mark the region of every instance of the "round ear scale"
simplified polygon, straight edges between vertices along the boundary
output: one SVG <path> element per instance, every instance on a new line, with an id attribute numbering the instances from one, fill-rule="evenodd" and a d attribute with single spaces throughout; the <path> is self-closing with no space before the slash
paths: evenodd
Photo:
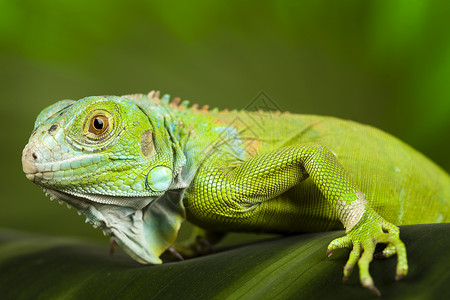
<path id="1" fill-rule="evenodd" d="M 165 191 L 169 188 L 172 183 L 173 179 L 173 174 L 172 170 L 168 167 L 164 166 L 156 166 L 150 170 L 147 176 L 147 186 L 152 190 L 156 192 L 161 191 Z"/>

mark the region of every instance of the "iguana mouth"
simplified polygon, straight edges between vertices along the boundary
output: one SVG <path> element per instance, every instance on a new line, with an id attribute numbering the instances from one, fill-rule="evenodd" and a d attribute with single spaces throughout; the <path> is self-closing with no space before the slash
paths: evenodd
<path id="1" fill-rule="evenodd" d="M 22 162 L 23 170 L 29 180 L 37 183 L 43 180 L 53 180 L 56 178 L 63 178 L 72 177 L 74 169 L 83 167 L 85 168 L 98 163 L 107 158 L 98 154 L 86 154 L 80 155 L 74 158 L 70 158 L 60 159 L 56 161 L 47 161 L 50 157 L 45 158 L 38 148 L 35 142 L 30 142 L 25 147 L 22 154 Z"/>
<path id="2" fill-rule="evenodd" d="M 157 199 L 159 197 L 128 197 L 93 194 L 86 194 L 65 190 L 61 191 L 42 187 L 46 195 L 49 196 L 50 200 L 58 200 L 61 205 L 64 201 L 69 209 L 73 206 L 77 209 L 79 216 L 82 212 L 88 217 L 86 213 L 91 207 L 101 208 L 105 206 L 112 207 L 112 206 L 126 208 L 134 211 L 143 209 Z M 93 223 L 94 227 L 101 225 Z M 93 220 L 86 220 L 92 223 Z"/>

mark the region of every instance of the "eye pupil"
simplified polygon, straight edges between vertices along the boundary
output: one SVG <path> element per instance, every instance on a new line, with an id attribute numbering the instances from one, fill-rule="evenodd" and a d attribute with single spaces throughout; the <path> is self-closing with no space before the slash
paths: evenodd
<path id="1" fill-rule="evenodd" d="M 93 123 L 95 129 L 99 130 L 103 129 L 104 124 L 102 120 L 99 118 L 95 118 L 94 122 Z"/>
<path id="2" fill-rule="evenodd" d="M 91 118 L 89 124 L 88 131 L 98 137 L 99 136 L 104 134 L 108 129 L 110 125 L 107 116 L 100 114 L 98 114 Z"/>

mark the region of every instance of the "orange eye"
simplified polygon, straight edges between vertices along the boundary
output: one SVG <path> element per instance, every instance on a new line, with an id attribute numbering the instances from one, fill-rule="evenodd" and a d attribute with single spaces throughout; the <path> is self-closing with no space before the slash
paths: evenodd
<path id="1" fill-rule="evenodd" d="M 108 128 L 109 124 L 108 118 L 104 115 L 96 115 L 91 119 L 89 127 L 89 132 L 90 132 L 96 135 L 100 135 L 104 133 Z"/>

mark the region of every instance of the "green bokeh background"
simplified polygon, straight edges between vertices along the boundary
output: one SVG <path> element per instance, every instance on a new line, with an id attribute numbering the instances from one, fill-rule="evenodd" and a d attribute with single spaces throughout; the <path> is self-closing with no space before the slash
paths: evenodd
<path id="1" fill-rule="evenodd" d="M 101 232 L 84 223 L 74 210 L 68 210 L 48 200 L 39 188 L 28 182 L 22 172 L 21 152 L 31 132 L 35 118 L 41 109 L 60 99 L 77 99 L 91 95 L 142 93 L 154 89 L 198 103 L 223 108 L 243 108 L 263 89 L 281 109 L 296 113 L 309 113 L 335 116 L 373 125 L 395 135 L 421 151 L 449 172 L 450 168 L 449 146 L 450 134 L 450 2 L 418 0 L 276 1 L 172 1 L 52 0 L 0 0 L 1 164 L 0 227 L 55 234 L 83 236 L 95 239 L 103 238 Z"/>

